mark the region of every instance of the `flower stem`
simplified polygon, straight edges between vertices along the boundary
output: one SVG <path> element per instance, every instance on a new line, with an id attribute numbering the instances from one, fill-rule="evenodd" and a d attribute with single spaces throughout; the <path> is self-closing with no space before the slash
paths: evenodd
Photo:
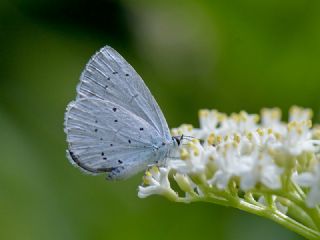
<path id="1" fill-rule="evenodd" d="M 248 202 L 242 199 L 239 199 L 239 201 L 233 201 L 232 203 L 229 201 L 230 204 L 226 204 L 226 202 L 225 201 L 223 205 L 227 206 L 228 205 L 250 213 L 270 219 L 276 222 L 292 231 L 293 231 L 309 240 L 319 240 L 320 238 L 320 232 L 318 232 L 308 227 L 307 227 L 300 223 L 287 216 L 279 211 L 275 209 L 266 207 L 259 206 L 252 203 L 248 203 Z M 201 200 L 203 201 L 213 203 L 217 203 L 216 199 L 206 198 Z"/>
<path id="2" fill-rule="evenodd" d="M 240 200 L 239 205 L 235 207 L 241 210 L 242 210 L 261 216 L 268 218 L 293 231 L 310 240 L 313 240 L 320 239 L 320 233 L 301 224 L 301 223 L 297 222 L 284 214 L 277 210 L 272 209 L 268 208 L 263 208 L 259 206 L 256 206 L 243 200 Z"/>

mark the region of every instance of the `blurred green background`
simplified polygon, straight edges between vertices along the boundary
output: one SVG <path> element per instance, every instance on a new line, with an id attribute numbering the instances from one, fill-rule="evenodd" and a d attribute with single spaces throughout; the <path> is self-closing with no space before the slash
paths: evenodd
<path id="1" fill-rule="evenodd" d="M 63 119 L 65 107 L 75 96 L 75 88 L 84 65 L 92 54 L 106 44 L 113 46 L 132 64 L 145 80 L 161 107 L 171 128 L 187 122 L 197 126 L 197 111 L 201 108 L 215 108 L 228 113 L 244 109 L 253 113 L 264 107 L 280 106 L 285 112 L 293 104 L 310 107 L 317 113 L 320 106 L 320 1 L 294 0 L 193 1 L 143 0 L 131 1 L 73 0 L 69 1 L 29 0 L 1 0 L 0 5 L 0 175 L 0 239 L 78 239 L 211 239 L 228 240 L 303 239 L 270 221 L 232 209 L 201 203 L 187 205 L 172 203 L 161 197 L 142 199 L 137 198 L 137 187 L 141 181 L 141 174 L 124 182 L 106 182 L 103 177 L 86 176 L 70 165 L 65 156 L 66 141 L 63 131 Z"/>

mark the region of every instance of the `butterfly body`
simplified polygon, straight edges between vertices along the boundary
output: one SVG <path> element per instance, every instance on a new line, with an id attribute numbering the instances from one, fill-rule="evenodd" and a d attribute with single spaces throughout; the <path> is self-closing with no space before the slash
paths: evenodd
<path id="1" fill-rule="evenodd" d="M 108 46 L 103 48 L 94 55 L 88 63 L 80 78 L 80 82 L 77 88 L 77 99 L 68 105 L 65 116 L 65 129 L 68 145 L 67 155 L 70 161 L 84 171 L 92 174 L 107 173 L 107 179 L 122 179 L 127 178 L 153 164 L 162 164 L 169 156 L 171 151 L 177 147 L 177 141 L 171 136 L 165 119 L 158 105 L 141 78 L 129 64 L 114 50 Z"/>

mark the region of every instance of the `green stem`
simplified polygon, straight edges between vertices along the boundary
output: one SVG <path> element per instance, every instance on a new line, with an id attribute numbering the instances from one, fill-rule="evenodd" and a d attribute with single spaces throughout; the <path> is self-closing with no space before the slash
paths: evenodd
<path id="1" fill-rule="evenodd" d="M 305 226 L 299 223 L 280 212 L 279 211 L 266 208 L 262 208 L 246 202 L 242 200 L 240 200 L 240 204 L 236 207 L 241 210 L 242 210 L 261 216 L 268 218 L 293 231 L 310 240 L 319 240 L 320 238 L 320 233 Z"/>
<path id="2" fill-rule="evenodd" d="M 288 215 L 292 218 L 311 228 L 315 230 L 318 230 L 317 226 L 315 224 L 309 215 L 302 209 L 289 200 L 284 198 L 278 197 L 277 196 L 277 201 L 283 205 L 288 207 Z"/>
<path id="3" fill-rule="evenodd" d="M 300 197 L 301 199 L 305 200 L 306 198 L 306 196 L 302 189 L 296 184 L 291 181 L 292 187 L 295 192 L 297 192 L 297 193 Z"/>
<path id="4" fill-rule="evenodd" d="M 282 192 L 279 192 L 278 195 L 279 196 L 283 197 L 291 201 L 302 209 L 306 214 L 310 216 L 317 228 L 318 231 L 320 228 L 320 217 L 318 212 L 316 208 L 309 208 L 306 204 L 305 200 L 302 200 L 298 198 L 294 195 L 289 193 L 290 194 L 286 194 Z"/>
<path id="5" fill-rule="evenodd" d="M 242 199 L 238 198 L 239 199 L 233 199 L 233 201 L 227 200 L 230 204 L 225 204 L 253 214 L 267 218 L 272 220 L 276 222 L 294 232 L 310 240 L 320 240 L 320 233 L 294 220 L 277 210 L 269 208 L 256 205 L 249 203 Z M 217 203 L 215 199 L 207 198 L 201 200 L 206 202 Z"/>
<path id="6" fill-rule="evenodd" d="M 254 193 L 259 194 L 273 194 L 279 197 L 281 197 L 289 200 L 305 212 L 312 220 L 314 224 L 311 226 L 309 225 L 308 227 L 312 228 L 315 226 L 316 226 L 316 230 L 319 230 L 320 228 L 320 216 L 316 208 L 309 208 L 306 204 L 304 199 L 302 199 L 295 194 L 291 192 L 288 193 L 288 192 L 273 190 L 264 189 L 260 191 L 262 192 L 254 191 Z"/>

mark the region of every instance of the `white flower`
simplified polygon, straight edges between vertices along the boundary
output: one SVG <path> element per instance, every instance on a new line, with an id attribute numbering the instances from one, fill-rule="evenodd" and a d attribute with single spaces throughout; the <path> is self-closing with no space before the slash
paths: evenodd
<path id="1" fill-rule="evenodd" d="M 282 134 L 286 132 L 286 125 L 282 122 L 281 121 L 281 110 L 278 108 L 273 108 L 269 109 L 267 108 L 263 108 L 261 112 L 261 124 L 262 126 L 273 130 L 273 132 L 277 133 Z"/>
<path id="2" fill-rule="evenodd" d="M 172 135 L 186 135 L 179 147 L 172 149 L 164 166 L 148 169 L 144 177 L 144 184 L 139 187 L 139 197 L 145 197 L 156 194 L 162 195 L 174 201 L 187 203 L 201 201 L 210 202 L 233 207 L 270 218 L 281 224 L 290 228 L 294 225 L 294 229 L 300 228 L 296 231 L 309 239 L 320 239 L 320 234 L 315 227 L 320 224 L 318 220 L 320 200 L 320 127 L 312 127 L 311 118 L 312 114 L 311 110 L 294 107 L 290 111 L 288 123 L 281 120 L 281 111 L 276 108 L 262 110 L 260 123 L 258 115 L 242 112 L 228 116 L 215 110 L 203 110 L 199 112 L 200 128 L 194 128 L 190 125 L 184 124 L 172 130 Z M 170 183 L 179 190 L 179 195 L 172 188 Z M 290 214 L 286 215 L 289 207 Z M 308 228 L 313 231 L 308 232 Z"/>
<path id="3" fill-rule="evenodd" d="M 182 191 L 185 192 L 185 198 L 188 202 L 189 198 L 191 200 L 196 196 L 203 195 L 199 188 L 198 187 L 191 179 L 187 174 L 183 174 L 177 173 L 174 175 L 174 179 Z"/>
<path id="4" fill-rule="evenodd" d="M 183 135 L 189 137 L 187 136 L 192 136 L 196 138 L 201 137 L 196 135 L 197 131 L 198 130 L 195 130 L 191 124 L 182 124 L 181 126 L 177 128 L 173 128 L 171 131 L 172 136 L 179 136 Z"/>
<path id="5" fill-rule="evenodd" d="M 249 190 L 255 187 L 256 184 L 260 182 L 267 187 L 271 189 L 279 189 L 281 186 L 281 182 L 280 177 L 284 169 L 279 168 L 273 161 L 270 155 L 266 153 L 262 153 L 257 150 L 256 149 L 252 155 L 248 159 L 247 168 L 243 171 L 239 173 L 240 181 L 240 185 L 241 189 L 245 190 Z"/>
<path id="6" fill-rule="evenodd" d="M 239 149 L 239 145 L 233 142 L 228 142 L 218 147 L 217 156 L 215 156 L 215 163 L 217 166 L 217 170 L 212 179 L 209 179 L 207 183 L 215 185 L 220 189 L 226 189 L 228 185 L 230 179 L 235 176 L 239 176 L 241 172 L 249 171 L 248 170 L 250 162 L 250 156 L 241 156 Z"/>
<path id="7" fill-rule="evenodd" d="M 183 134 L 187 136 L 183 141 L 179 148 L 175 149 L 176 153 L 172 159 L 168 159 L 160 169 L 156 167 L 149 169 L 146 173 L 144 179 L 144 185 L 139 187 L 139 197 L 145 197 L 155 194 L 163 195 L 173 200 L 188 202 L 214 196 L 219 193 L 213 192 L 219 189 L 226 193 L 239 194 L 239 198 L 243 198 L 243 193 L 266 194 L 259 191 L 267 191 L 267 195 L 274 190 L 275 195 L 282 191 L 288 191 L 289 182 L 284 179 L 292 179 L 308 193 L 306 201 L 310 207 L 320 204 L 320 164 L 317 156 L 320 149 L 320 141 L 316 130 L 312 128 L 310 117 L 312 116 L 311 110 L 295 107 L 290 110 L 290 123 L 281 122 L 281 112 L 278 108 L 261 110 L 261 123 L 258 122 L 259 116 L 242 112 L 228 116 L 215 110 L 203 110 L 199 112 L 200 122 L 200 128 L 194 128 L 190 125 L 184 124 L 172 130 L 172 135 L 179 135 Z M 170 181 L 174 181 L 185 194 L 181 197 L 171 188 Z M 308 171 L 314 163 L 318 164 L 313 172 Z M 293 170 L 299 170 L 300 175 L 291 176 Z"/>
<path id="8" fill-rule="evenodd" d="M 232 134 L 244 134 L 248 132 L 252 131 L 258 128 L 257 121 L 258 123 L 259 117 L 257 114 L 249 114 L 243 111 L 242 111 L 238 114 L 234 113 L 228 118 L 221 122 L 221 127 L 218 133 L 223 136 L 229 135 Z"/>
<path id="9" fill-rule="evenodd" d="M 261 121 L 263 126 L 273 127 L 278 125 L 282 125 L 281 120 L 281 110 L 278 108 L 265 108 L 261 110 Z"/>
<path id="10" fill-rule="evenodd" d="M 166 196 L 171 199 L 174 200 L 178 198 L 177 193 L 172 190 L 170 186 L 170 181 L 169 183 L 168 175 L 170 171 L 170 168 L 162 168 L 164 167 L 159 168 L 155 166 L 154 166 L 148 170 L 145 174 L 144 178 L 144 182 L 145 186 L 139 186 L 139 190 L 138 195 L 140 198 L 144 198 L 149 196 L 159 194 L 157 195 L 162 195 Z"/>
<path id="11" fill-rule="evenodd" d="M 274 150 L 276 150 L 284 154 L 287 154 L 293 156 L 297 156 L 303 153 L 304 152 L 313 152 L 315 149 L 315 145 L 319 144 L 320 142 L 312 139 L 312 133 L 310 130 L 312 124 L 310 120 L 305 120 L 301 122 L 299 122 L 293 121 L 288 124 L 286 133 L 282 135 L 280 140 L 275 146 Z"/>
<path id="12" fill-rule="evenodd" d="M 313 115 L 313 113 L 311 109 L 306 109 L 295 106 L 292 106 L 289 112 L 289 122 L 295 121 L 298 122 L 306 121 L 311 119 Z"/>
<path id="13" fill-rule="evenodd" d="M 219 189 L 227 189 L 229 181 L 232 177 L 238 177 L 240 182 L 240 188 L 244 190 L 248 190 L 254 187 L 257 183 L 261 183 L 270 188 L 271 189 L 276 189 L 281 187 L 280 175 L 282 174 L 283 170 L 274 163 L 271 157 L 267 152 L 263 151 L 261 145 L 273 140 L 273 138 L 268 138 L 263 135 L 252 133 L 251 143 L 247 138 L 238 139 L 238 143 L 234 141 L 221 144 L 218 148 L 217 153 L 214 158 L 218 169 L 213 178 L 208 181 L 208 183 L 216 185 Z"/>
<path id="14" fill-rule="evenodd" d="M 273 146 L 273 145 L 277 143 L 277 140 L 275 135 L 272 129 L 271 128 L 265 129 L 267 128 L 258 128 L 256 131 L 250 132 L 245 136 L 249 139 L 253 146 L 257 147 L 261 149 L 266 149 Z"/>
<path id="15" fill-rule="evenodd" d="M 200 110 L 199 113 L 199 118 L 200 128 L 203 132 L 208 133 L 215 131 L 217 129 L 218 125 L 226 116 L 224 114 L 217 112 L 219 111 L 214 110 L 208 111 L 210 110 Z"/>
<path id="16" fill-rule="evenodd" d="M 195 140 L 187 143 L 185 147 L 181 148 L 180 155 L 181 159 L 177 160 L 172 160 L 168 162 L 168 166 L 173 169 L 178 170 L 180 173 L 185 174 L 190 174 L 203 173 L 205 169 L 207 160 L 204 156 L 208 150 L 209 151 L 214 151 L 213 146 L 209 147 L 206 152 L 197 139 Z"/>
<path id="17" fill-rule="evenodd" d="M 304 172 L 300 174 L 295 173 L 292 177 L 293 181 L 302 187 L 308 187 L 311 189 L 310 190 L 307 197 L 307 203 L 309 207 L 314 207 L 318 204 L 320 203 L 320 163 L 318 163 L 315 167 L 313 171 L 314 172 Z"/>

